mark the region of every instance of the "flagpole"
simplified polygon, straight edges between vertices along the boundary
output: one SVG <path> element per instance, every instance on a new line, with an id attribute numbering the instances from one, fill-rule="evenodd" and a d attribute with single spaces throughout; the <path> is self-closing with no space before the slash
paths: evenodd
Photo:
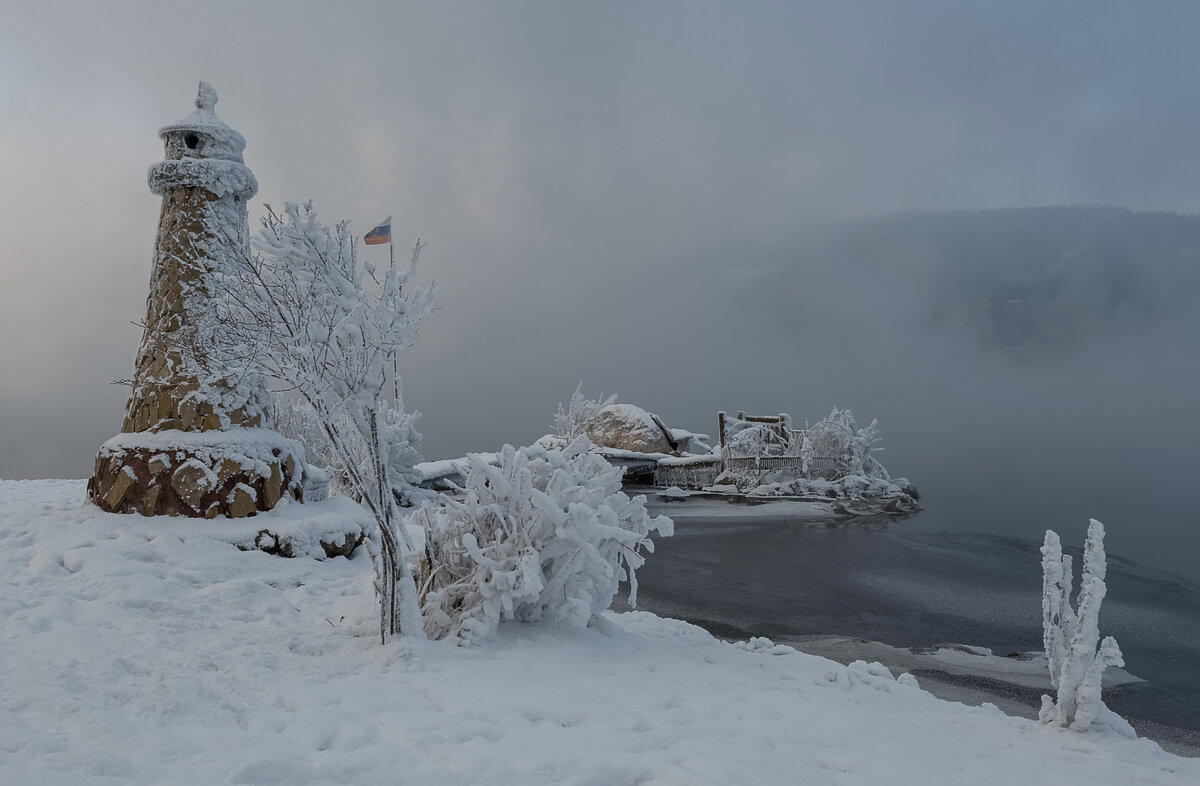
<path id="1" fill-rule="evenodd" d="M 403 409 L 398 370 L 398 354 L 394 348 L 392 352 L 393 372 L 394 400 L 394 407 L 399 411 Z M 389 244 L 390 272 L 394 277 L 396 268 L 393 235 L 389 231 Z M 389 216 L 389 224 L 390 226 L 391 216 Z"/>

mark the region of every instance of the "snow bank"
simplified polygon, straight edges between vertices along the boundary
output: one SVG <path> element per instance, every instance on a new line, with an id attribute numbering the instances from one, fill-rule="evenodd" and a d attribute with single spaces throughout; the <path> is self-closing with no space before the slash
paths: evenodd
<path id="1" fill-rule="evenodd" d="M 760 639 L 737 646 L 717 641 L 696 626 L 643 613 L 607 614 L 596 628 L 510 627 L 479 650 L 423 641 L 380 647 L 371 567 L 365 555 L 325 561 L 279 559 L 257 551 L 242 552 L 206 531 L 207 522 L 103 514 L 83 505 L 83 481 L 0 481 L 0 618 L 5 620 L 0 657 L 0 782 L 52 784 L 191 783 L 850 784 L 1183 784 L 1200 782 L 1200 762 L 1165 754 L 1153 742 L 1071 732 L 981 708 L 943 702 L 866 661 L 845 666 Z"/>
<path id="2" fill-rule="evenodd" d="M 470 469 L 470 460 L 467 456 L 454 459 L 446 459 L 416 463 L 413 468 L 420 482 L 425 482 L 455 476 L 454 480 L 460 484 L 464 480 Z M 486 453 L 472 454 L 492 465 L 499 464 L 499 453 Z"/>

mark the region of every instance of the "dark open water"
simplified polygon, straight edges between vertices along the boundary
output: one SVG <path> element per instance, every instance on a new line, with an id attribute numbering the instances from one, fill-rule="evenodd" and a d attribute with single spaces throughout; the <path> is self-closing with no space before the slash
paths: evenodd
<path id="1" fill-rule="evenodd" d="M 997 654 L 1042 649 L 1040 541 L 976 532 L 932 532 L 914 525 L 921 517 L 904 522 L 854 520 L 819 522 L 763 517 L 760 509 L 718 518 L 687 514 L 693 503 L 652 505 L 676 519 L 676 536 L 656 541 L 656 550 L 639 573 L 639 608 L 692 621 L 722 637 L 740 638 L 761 634 L 776 640 L 819 633 L 864 638 L 904 647 L 954 642 L 987 646 Z M 1106 704 L 1125 717 L 1200 732 L 1200 585 L 1109 555 L 1101 634 L 1115 636 L 1124 654 L 1128 671 L 1151 682 L 1106 693 Z M 1073 534 L 1061 533 L 1069 548 Z"/>

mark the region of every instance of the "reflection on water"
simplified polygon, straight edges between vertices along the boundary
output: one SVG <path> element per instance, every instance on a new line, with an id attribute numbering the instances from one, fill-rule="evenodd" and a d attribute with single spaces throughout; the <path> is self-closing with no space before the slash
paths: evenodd
<path id="1" fill-rule="evenodd" d="M 666 615 L 687 618 L 723 636 L 742 638 L 757 634 L 775 638 L 822 634 L 865 638 L 899 646 L 929 646 L 946 641 L 991 647 L 997 654 L 1041 649 L 1041 559 L 1038 541 L 990 534 L 915 532 L 886 518 L 818 521 L 771 515 L 760 507 L 741 511 L 675 503 L 655 509 L 676 519 L 676 536 L 661 540 L 639 574 L 639 607 Z M 1107 577 L 1108 593 L 1101 612 L 1101 632 L 1118 638 L 1129 670 L 1171 693 L 1158 696 L 1157 704 L 1173 705 L 1168 722 L 1200 729 L 1200 587 L 1188 580 L 1110 557 Z"/>

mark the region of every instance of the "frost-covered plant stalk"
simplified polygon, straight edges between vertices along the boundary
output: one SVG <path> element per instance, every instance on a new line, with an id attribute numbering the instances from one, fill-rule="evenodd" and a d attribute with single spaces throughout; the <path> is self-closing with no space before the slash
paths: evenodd
<path id="1" fill-rule="evenodd" d="M 1101 698 L 1102 676 L 1106 666 L 1124 666 L 1123 656 L 1114 638 L 1109 636 L 1100 641 L 1098 623 L 1099 612 L 1105 593 L 1106 557 L 1103 544 L 1104 528 L 1101 522 L 1091 519 L 1085 545 L 1077 611 L 1071 605 L 1073 577 L 1071 556 L 1063 554 L 1059 536 L 1048 529 L 1041 552 L 1043 556 L 1043 633 L 1052 686 L 1057 689 L 1057 701 L 1044 694 L 1039 716 L 1043 723 L 1052 723 L 1084 732 L 1099 720 L 1110 729 L 1126 736 L 1134 736 L 1132 728 L 1104 705 Z"/>
<path id="2" fill-rule="evenodd" d="M 569 405 L 564 411 L 561 401 L 553 418 L 557 436 L 570 442 L 587 433 L 589 427 L 598 420 L 600 411 L 605 407 L 615 403 L 618 395 L 614 394 L 605 399 L 602 391 L 598 400 L 585 399 L 582 393 L 582 380 L 571 398 Z"/>
<path id="3" fill-rule="evenodd" d="M 643 496 L 631 498 L 621 491 L 621 470 L 592 452 L 587 437 L 579 437 L 563 451 L 534 446 L 517 449 L 505 445 L 497 467 L 472 454 L 463 499 L 444 498 L 439 506 L 426 505 L 413 516 L 426 532 L 427 550 L 422 591 L 425 630 L 431 638 L 455 637 L 464 643 L 474 643 L 492 636 L 502 621 L 536 622 L 544 620 L 582 626 L 609 606 L 622 579 L 630 580 L 630 605 L 636 605 L 636 569 L 645 563 L 641 551 L 652 552 L 651 531 L 667 537 L 674 532 L 670 518 L 649 516 Z"/>
<path id="4" fill-rule="evenodd" d="M 218 309 L 225 331 L 219 350 L 226 368 L 264 371 L 308 404 L 349 484 L 376 520 L 376 562 L 381 601 L 381 638 L 395 634 L 418 635 L 421 628 L 415 585 L 407 561 L 414 548 L 401 520 L 393 490 L 401 482 L 394 470 L 415 453 L 413 415 L 403 412 L 398 401 L 388 401 L 388 391 L 398 391 L 398 379 L 389 379 L 396 353 L 409 347 L 436 304 L 436 284 L 424 290 L 409 287 L 422 246 L 418 241 L 406 270 L 393 265 L 379 278 L 367 263 L 359 264 L 355 239 L 344 221 L 331 228 L 321 223 L 311 203 L 286 205 L 281 215 L 268 206 L 261 233 L 255 244 L 259 254 L 231 268 L 216 271 Z"/>

